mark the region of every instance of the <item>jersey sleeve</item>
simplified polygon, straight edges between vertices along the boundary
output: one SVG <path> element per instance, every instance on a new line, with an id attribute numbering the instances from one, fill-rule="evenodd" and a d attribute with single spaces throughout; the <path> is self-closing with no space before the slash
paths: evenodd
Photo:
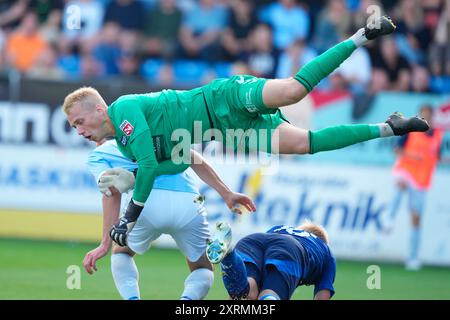
<path id="1" fill-rule="evenodd" d="M 330 291 L 330 297 L 332 297 L 335 293 L 333 284 L 335 279 L 336 269 L 336 262 L 335 258 L 331 256 L 328 260 L 324 267 L 320 280 L 315 284 L 314 292 L 314 296 L 321 290 L 325 290 L 325 289 Z"/>
<path id="2" fill-rule="evenodd" d="M 139 104 L 141 103 L 136 97 L 126 97 L 114 103 L 112 119 L 116 126 L 116 141 L 121 144 L 122 152 L 128 157 L 137 162 L 138 170 L 133 195 L 133 199 L 144 204 L 152 189 L 158 164 L 155 154 L 151 131 L 144 114 Z"/>
<path id="3" fill-rule="evenodd" d="M 156 170 L 158 165 L 153 148 L 152 136 L 149 129 L 134 137 L 134 138 L 130 143 L 130 147 L 135 159 L 138 164 L 138 168 L 134 190 L 133 195 L 133 199 L 144 204 L 148 198 L 153 186 L 156 175 Z"/>
<path id="4" fill-rule="evenodd" d="M 99 179 L 104 172 L 106 170 L 111 168 L 110 164 L 109 163 L 100 153 L 96 151 L 92 151 L 88 156 L 87 161 L 87 165 L 88 169 L 90 172 L 94 177 L 97 183 Z"/>

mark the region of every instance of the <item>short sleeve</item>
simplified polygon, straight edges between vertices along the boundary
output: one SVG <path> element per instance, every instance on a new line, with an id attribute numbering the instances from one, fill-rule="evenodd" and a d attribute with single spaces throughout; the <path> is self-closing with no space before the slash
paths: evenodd
<path id="1" fill-rule="evenodd" d="M 336 271 L 336 261 L 334 257 L 330 256 L 325 265 L 320 279 L 315 285 L 314 291 L 314 295 L 321 290 L 325 290 L 325 289 L 330 291 L 330 297 L 332 297 L 335 293 L 333 284 L 335 279 Z"/>

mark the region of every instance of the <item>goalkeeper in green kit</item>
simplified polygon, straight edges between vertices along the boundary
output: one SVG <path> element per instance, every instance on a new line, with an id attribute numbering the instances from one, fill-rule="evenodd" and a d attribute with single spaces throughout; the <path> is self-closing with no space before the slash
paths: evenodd
<path id="1" fill-rule="evenodd" d="M 205 86 L 186 91 L 166 90 L 148 94 L 126 95 L 119 98 L 109 106 L 95 89 L 86 87 L 72 92 L 65 98 L 63 109 L 71 126 L 77 130 L 78 134 L 97 143 L 106 137 L 114 137 L 122 153 L 138 163 L 138 168 L 133 196 L 123 216 L 112 228 L 110 234 L 114 241 L 122 246 L 126 245 L 126 237 L 133 227 L 149 195 L 156 176 L 184 171 L 190 164 L 188 157 L 190 144 L 213 140 L 222 141 L 225 145 L 230 144 L 236 149 L 259 151 L 281 154 L 308 154 L 337 149 L 372 139 L 404 134 L 414 131 L 427 131 L 429 127 L 426 121 L 417 117 L 406 118 L 395 112 L 383 123 L 366 125 L 362 124 L 333 126 L 316 131 L 310 131 L 293 126 L 285 120 L 279 108 L 296 103 L 308 94 L 320 81 L 331 73 L 359 47 L 368 41 L 394 32 L 395 26 L 389 17 L 384 16 L 375 21 L 373 29 L 367 26 L 357 31 L 353 36 L 331 48 L 307 64 L 293 78 L 268 80 L 247 75 L 215 80 Z M 240 137 L 235 131 L 245 132 Z"/>

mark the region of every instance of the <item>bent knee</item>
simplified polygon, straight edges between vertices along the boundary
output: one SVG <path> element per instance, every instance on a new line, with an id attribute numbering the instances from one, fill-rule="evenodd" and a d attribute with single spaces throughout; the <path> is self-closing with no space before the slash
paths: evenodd
<path id="1" fill-rule="evenodd" d="M 275 130 L 272 136 L 272 153 L 287 154 L 308 154 L 310 150 L 309 134 L 307 130 L 295 127 L 287 123 L 283 123 Z"/>

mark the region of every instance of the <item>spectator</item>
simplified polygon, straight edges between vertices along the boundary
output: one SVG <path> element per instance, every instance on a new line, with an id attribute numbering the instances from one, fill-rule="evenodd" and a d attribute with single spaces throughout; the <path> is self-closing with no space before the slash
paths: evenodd
<path id="1" fill-rule="evenodd" d="M 313 59 L 317 56 L 316 52 L 311 48 L 310 48 L 304 40 L 299 39 L 292 44 L 280 55 L 279 61 L 276 73 L 276 78 L 287 78 L 292 76 L 296 74 L 301 67 Z"/>
<path id="2" fill-rule="evenodd" d="M 420 1 L 416 0 L 402 0 L 397 7 L 397 28 L 395 36 L 400 53 L 412 64 L 421 64 L 425 62 L 425 58 L 424 53 L 427 52 L 431 40 L 431 36 L 428 29 L 424 27 L 423 18 L 423 10 L 420 5 Z"/>
<path id="3" fill-rule="evenodd" d="M 315 28 L 318 24 L 317 19 L 319 18 L 319 14 L 324 8 L 330 0 L 301 0 L 301 6 L 308 12 L 310 20 L 310 24 L 309 35 L 307 36 L 307 40 L 311 42 L 312 37 L 315 33 Z M 353 4 L 350 2 L 355 1 L 355 0 L 345 0 L 345 5 L 347 9 L 347 11 L 351 11 L 349 7 Z M 351 18 L 350 21 L 348 22 L 351 22 Z"/>
<path id="4" fill-rule="evenodd" d="M 226 60 L 230 60 L 235 61 L 241 58 L 244 54 L 250 50 L 250 41 L 249 37 L 251 32 L 257 25 L 257 19 L 254 13 L 254 6 L 252 0 L 230 0 L 230 6 L 231 10 L 229 23 L 223 34 L 222 43 Z"/>
<path id="5" fill-rule="evenodd" d="M 118 41 L 120 48 L 121 51 L 124 52 L 132 53 L 134 55 L 139 53 L 139 46 L 140 40 L 141 38 L 135 32 L 127 30 L 122 30 L 119 35 L 118 37 Z"/>
<path id="6" fill-rule="evenodd" d="M 121 49 L 119 45 L 119 41 L 120 27 L 115 23 L 111 22 L 107 22 L 104 26 L 100 36 L 100 40 L 95 46 L 93 50 L 93 54 L 96 60 L 100 62 L 103 66 L 104 74 L 106 76 L 119 74 L 119 67 L 118 65 L 121 54 Z"/>
<path id="7" fill-rule="evenodd" d="M 56 47 L 62 36 L 61 31 L 61 22 L 62 14 L 60 10 L 52 10 L 49 14 L 47 19 L 40 29 L 41 34 L 48 44 L 55 46 Z"/>
<path id="8" fill-rule="evenodd" d="M 322 53 L 341 40 L 344 35 L 350 30 L 351 24 L 351 15 L 347 8 L 344 0 L 329 0 L 327 5 L 319 14 L 313 39 L 313 47 L 320 53 Z"/>
<path id="9" fill-rule="evenodd" d="M 262 10 L 260 15 L 260 19 L 272 27 L 274 36 L 274 44 L 276 49 L 283 50 L 290 46 L 295 41 L 298 39 L 306 39 L 310 28 L 310 20 L 308 14 L 304 9 L 297 5 L 295 0 L 280 0 L 275 3 L 269 5 Z"/>
<path id="10" fill-rule="evenodd" d="M 214 0 L 200 0 L 197 6 L 193 9 L 187 12 L 181 28 L 180 36 L 181 52 L 181 56 L 185 58 L 200 59 L 211 62 L 219 60 L 221 56 L 219 38 L 221 32 L 226 25 L 227 19 L 227 13 L 225 8 L 216 4 Z"/>
<path id="11" fill-rule="evenodd" d="M 263 8 L 272 3 L 273 3 L 273 0 L 254 0 L 255 8 L 257 12 L 261 11 Z"/>
<path id="12" fill-rule="evenodd" d="M 99 63 L 93 56 L 91 53 L 84 53 L 86 54 L 82 54 L 82 57 L 80 67 L 81 77 L 84 79 L 99 78 L 103 74 L 103 70 Z"/>
<path id="13" fill-rule="evenodd" d="M 19 25 L 19 23 L 27 11 L 27 7 L 29 3 L 29 0 L 19 0 L 17 1 L 11 0 L 0 1 L 0 28 L 2 28 L 8 33 Z"/>
<path id="14" fill-rule="evenodd" d="M 394 39 L 388 37 L 383 39 L 382 39 L 380 47 L 377 54 L 372 57 L 372 61 L 374 70 L 372 77 L 371 92 L 375 93 L 382 90 L 405 91 L 409 89 L 411 77 L 410 66 L 407 60 L 399 53 Z"/>
<path id="15" fill-rule="evenodd" d="M 184 14 L 185 14 L 196 7 L 198 0 L 176 0 L 177 6 L 182 12 L 184 16 Z"/>
<path id="16" fill-rule="evenodd" d="M 343 64 L 345 68 L 351 69 L 354 76 L 358 75 L 359 84 L 357 81 L 350 84 L 350 88 L 353 95 L 352 118 L 357 121 L 369 111 L 373 104 L 373 101 L 377 93 L 384 90 L 407 91 L 410 87 L 411 75 L 410 70 L 410 66 L 407 60 L 399 54 L 394 39 L 390 38 L 381 40 L 381 46 L 372 48 L 370 52 L 371 60 L 371 67 L 369 62 L 365 57 L 364 51 L 353 52 L 357 59 L 347 65 Z M 372 67 L 372 73 L 367 77 L 368 71 Z M 344 77 L 340 74 L 342 83 L 345 82 Z M 347 81 L 351 79 L 351 75 L 347 75 Z M 334 84 L 339 83 L 334 80 Z M 357 66 L 357 68 L 352 67 Z"/>
<path id="17" fill-rule="evenodd" d="M 439 20 L 433 43 L 431 46 L 429 60 L 432 74 L 437 77 L 442 76 L 450 76 L 450 0 L 447 0 L 445 4 L 445 9 L 442 14 Z"/>
<path id="18" fill-rule="evenodd" d="M 139 73 L 139 69 L 141 61 L 139 55 L 138 47 L 138 43 L 139 39 L 135 32 L 125 30 L 121 32 L 119 39 L 119 44 L 121 53 L 118 62 L 119 71 L 121 76 L 126 80 L 134 81 L 137 80 L 141 80 Z"/>
<path id="19" fill-rule="evenodd" d="M 81 43 L 80 50 L 80 75 L 82 79 L 90 79 L 101 78 L 105 74 L 104 65 L 96 59 L 93 53 L 96 43 L 95 41 L 88 41 L 86 40 Z"/>
<path id="20" fill-rule="evenodd" d="M 61 14 L 62 11 L 64 7 L 64 0 L 31 0 L 29 5 L 29 9 L 34 11 L 35 12 L 36 12 L 38 18 L 39 24 L 41 24 L 45 23 L 48 19 L 52 12 L 57 11 Z"/>
<path id="21" fill-rule="evenodd" d="M 133 81 L 137 81 L 141 80 L 139 73 L 139 69 L 140 61 L 136 53 L 131 51 L 122 52 L 118 60 L 118 65 L 121 79 L 126 80 Z"/>
<path id="22" fill-rule="evenodd" d="M 48 46 L 40 55 L 35 63 L 26 74 L 28 77 L 33 78 L 51 80 L 60 80 L 64 79 L 65 75 L 64 71 L 58 66 L 57 61 L 57 52 L 52 46 Z"/>
<path id="23" fill-rule="evenodd" d="M 37 60 L 40 54 L 47 49 L 47 44 L 43 38 L 38 32 L 37 18 L 35 12 L 27 12 L 22 21 L 18 30 L 11 35 L 8 40 L 6 50 L 6 55 L 8 63 L 13 67 L 22 72 L 29 70 Z"/>
<path id="24" fill-rule="evenodd" d="M 56 47 L 59 55 L 58 58 L 58 66 L 64 71 L 67 76 L 72 79 L 76 79 L 80 77 L 80 59 L 79 55 L 75 53 L 74 47 L 72 42 L 67 38 L 61 37 L 59 42 L 58 42 Z"/>
<path id="25" fill-rule="evenodd" d="M 143 31 L 145 23 L 146 16 L 146 12 L 144 7 L 141 2 L 133 0 L 113 0 L 107 5 L 104 21 L 104 23 L 109 22 L 114 22 L 118 24 L 121 28 L 136 31 Z"/>
<path id="26" fill-rule="evenodd" d="M 158 5 L 150 11 L 145 26 L 145 35 L 149 38 L 146 40 L 145 53 L 151 56 L 161 56 L 167 59 L 170 59 L 174 57 L 182 20 L 182 13 L 176 5 L 175 0 L 159 0 Z"/>
<path id="27" fill-rule="evenodd" d="M 250 37 L 251 49 L 245 59 L 250 69 L 250 73 L 255 76 L 265 78 L 274 78 L 277 65 L 277 53 L 273 46 L 272 33 L 271 28 L 264 24 L 259 24 L 252 32 Z"/>
<path id="28" fill-rule="evenodd" d="M 426 93 L 431 91 L 430 86 L 430 76 L 429 71 L 424 67 L 419 65 L 412 67 L 411 86 L 410 91 L 421 93 Z"/>
<path id="29" fill-rule="evenodd" d="M 423 11 L 424 21 L 424 25 L 428 28 L 433 35 L 435 31 L 439 22 L 439 20 L 443 11 L 444 4 L 442 0 L 422 0 L 421 2 L 421 6 Z"/>

